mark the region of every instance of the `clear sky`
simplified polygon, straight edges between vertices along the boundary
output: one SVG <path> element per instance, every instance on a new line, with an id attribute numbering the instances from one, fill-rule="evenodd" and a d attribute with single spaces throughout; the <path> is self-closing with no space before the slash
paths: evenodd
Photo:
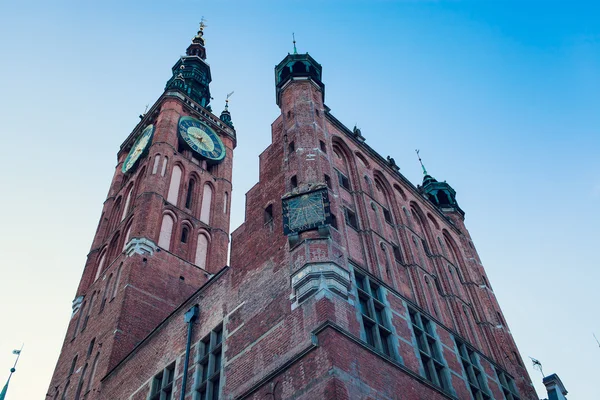
<path id="1" fill-rule="evenodd" d="M 403 174 L 415 184 L 422 179 L 414 150 L 418 148 L 430 173 L 439 180 L 447 180 L 454 188 L 489 278 L 523 357 L 532 356 L 542 361 L 545 374 L 559 373 L 572 399 L 599 399 L 600 350 L 591 332 L 600 336 L 598 238 L 600 192 L 600 6 L 598 2 L 506 1 L 214 1 L 0 1 L 0 136 L 3 146 L 0 161 L 0 296 L 2 328 L 0 332 L 0 386 L 12 365 L 11 349 L 26 344 L 7 399 L 43 399 L 60 349 L 71 311 L 71 305 L 116 163 L 116 151 L 138 121 L 138 115 L 162 93 L 172 66 L 184 52 L 202 15 L 207 18 L 207 52 L 212 71 L 213 110 L 220 113 L 226 93 L 235 90 L 230 107 L 239 138 L 235 155 L 232 230 L 244 220 L 244 193 L 258 180 L 258 154 L 270 143 L 270 123 L 277 117 L 273 68 L 291 49 L 291 33 L 295 31 L 299 52 L 309 52 L 323 67 L 327 103 L 334 115 L 349 127 L 357 124 L 370 145 L 384 156 L 394 157 Z M 539 371 L 528 369 L 540 396 L 545 396 Z"/>

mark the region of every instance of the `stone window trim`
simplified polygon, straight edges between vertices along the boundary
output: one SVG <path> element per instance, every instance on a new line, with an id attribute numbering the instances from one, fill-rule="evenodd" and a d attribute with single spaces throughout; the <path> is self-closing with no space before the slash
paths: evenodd
<path id="1" fill-rule="evenodd" d="M 196 354 L 196 366 L 194 390 L 193 400 L 216 400 L 220 398 L 220 385 L 222 372 L 223 344 L 223 326 L 220 324 L 198 343 L 198 348 Z"/>
<path id="2" fill-rule="evenodd" d="M 451 391 L 450 381 L 448 374 L 448 370 L 442 356 L 441 344 L 434 330 L 434 322 L 430 319 L 414 308 L 409 307 L 408 310 L 414 336 L 416 340 L 418 353 L 423 371 L 424 377 L 435 385 L 447 392 Z"/>
<path id="3" fill-rule="evenodd" d="M 390 358 L 397 359 L 393 347 L 393 334 L 390 328 L 391 325 L 386 312 L 388 308 L 384 302 L 384 294 L 382 286 L 367 274 L 354 269 L 354 280 L 356 288 L 356 305 L 360 313 L 361 319 L 361 323 L 365 333 L 364 341 L 371 347 Z"/>
<path id="4" fill-rule="evenodd" d="M 459 339 L 455 338 L 459 359 L 461 362 L 466 379 L 467 385 L 472 395 L 475 400 L 492 400 L 491 391 L 487 388 L 485 373 L 480 364 L 478 352 Z"/>
<path id="5" fill-rule="evenodd" d="M 495 367 L 495 371 L 497 375 L 499 382 L 501 390 L 503 393 L 506 400 L 521 400 L 513 378 L 509 375 L 497 367 Z"/>
<path id="6" fill-rule="evenodd" d="M 175 362 L 173 362 L 165 368 L 156 375 L 153 379 L 151 386 L 149 395 L 148 400 L 173 400 L 173 385 L 175 373 Z"/>

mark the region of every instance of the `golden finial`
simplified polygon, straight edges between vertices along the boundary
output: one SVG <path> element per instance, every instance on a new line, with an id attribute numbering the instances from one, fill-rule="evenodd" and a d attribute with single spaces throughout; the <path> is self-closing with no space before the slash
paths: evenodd
<path id="1" fill-rule="evenodd" d="M 204 30 L 207 26 L 205 22 L 206 20 L 203 15 L 199 24 L 199 29 L 197 33 L 197 34 L 192 41 L 195 42 L 200 41 L 204 46 L 204 37 L 203 39 Z"/>

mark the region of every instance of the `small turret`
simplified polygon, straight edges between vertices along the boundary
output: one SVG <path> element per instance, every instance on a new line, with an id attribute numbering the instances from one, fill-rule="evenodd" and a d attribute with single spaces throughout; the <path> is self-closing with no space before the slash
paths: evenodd
<path id="1" fill-rule="evenodd" d="M 276 102 L 279 107 L 280 103 L 280 94 L 287 83 L 293 80 L 309 80 L 318 86 L 321 90 L 323 101 L 325 94 L 324 85 L 321 80 L 322 74 L 322 66 L 313 59 L 308 53 L 304 54 L 297 54 L 295 38 L 294 39 L 294 53 L 286 56 L 275 68 L 276 94 Z"/>
<path id="2" fill-rule="evenodd" d="M 423 164 L 419 154 L 419 150 L 416 150 L 424 175 L 422 185 L 418 187 L 422 193 L 434 204 L 442 211 L 447 212 L 458 212 L 462 217 L 465 214 L 456 201 L 456 192 L 447 182 L 439 182 L 429 174 Z"/>
<path id="3" fill-rule="evenodd" d="M 220 116 L 220 120 L 222 121 L 229 126 L 234 129 L 233 123 L 232 122 L 231 115 L 228 109 L 228 107 L 229 97 L 234 93 L 232 92 L 227 95 L 225 107 Z"/>

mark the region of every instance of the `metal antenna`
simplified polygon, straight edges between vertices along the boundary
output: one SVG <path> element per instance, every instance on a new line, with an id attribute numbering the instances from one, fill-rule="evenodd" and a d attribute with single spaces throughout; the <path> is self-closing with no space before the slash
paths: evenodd
<path id="1" fill-rule="evenodd" d="M 416 151 L 418 158 L 419 161 L 421 165 L 424 175 L 428 175 L 428 174 L 425 167 L 424 166 L 422 161 L 420 157 L 420 150 L 416 149 L 415 151 Z"/>
<path id="2" fill-rule="evenodd" d="M 540 361 L 532 357 L 528 357 L 532 360 L 533 366 L 533 368 L 539 370 L 542 375 L 542 377 L 546 377 L 545 376 L 543 372 L 542 365 Z"/>
<path id="3" fill-rule="evenodd" d="M 600 347 L 600 342 L 596 336 L 594 332 L 593 335 L 599 347 Z"/>
<path id="4" fill-rule="evenodd" d="M 292 33 L 293 39 L 294 54 L 297 54 L 296 42 L 295 37 L 295 33 Z"/>

